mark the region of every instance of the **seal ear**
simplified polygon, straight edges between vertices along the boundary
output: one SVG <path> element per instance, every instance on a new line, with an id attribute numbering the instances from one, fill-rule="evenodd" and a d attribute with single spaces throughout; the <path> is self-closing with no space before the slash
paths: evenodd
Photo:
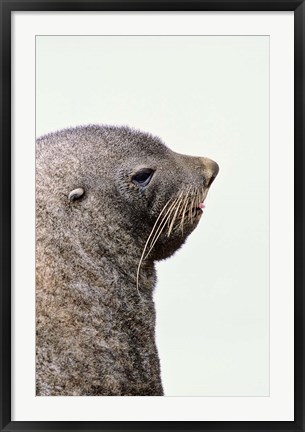
<path id="1" fill-rule="evenodd" d="M 82 188 L 78 188 L 73 190 L 69 193 L 68 197 L 69 201 L 74 201 L 80 198 L 84 193 L 84 189 Z"/>

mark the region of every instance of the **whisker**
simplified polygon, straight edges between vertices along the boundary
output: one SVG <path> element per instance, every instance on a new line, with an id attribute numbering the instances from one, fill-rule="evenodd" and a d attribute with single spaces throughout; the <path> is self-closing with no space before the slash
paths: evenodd
<path id="1" fill-rule="evenodd" d="M 180 229 L 183 236 L 183 227 L 187 216 L 189 222 L 193 223 L 193 211 L 194 207 L 199 205 L 204 199 L 205 194 L 204 187 L 200 190 L 190 185 L 187 190 L 180 193 L 178 197 L 168 200 L 159 214 L 147 239 L 143 249 L 137 270 L 136 282 L 136 286 L 139 297 L 144 301 L 139 290 L 139 279 L 141 266 L 144 260 L 146 260 L 163 232 L 165 227 L 168 226 L 167 238 L 169 237 L 173 231 Z M 182 219 L 176 228 L 175 223 L 178 217 Z"/>
<path id="2" fill-rule="evenodd" d="M 180 210 L 179 215 L 180 216 L 182 216 L 184 207 L 184 203 L 187 201 L 191 187 L 190 185 L 189 188 L 186 190 L 183 202 L 183 204 Z"/>
<path id="3" fill-rule="evenodd" d="M 142 299 L 142 297 L 139 291 L 139 275 L 140 269 L 146 249 L 150 240 L 150 239 L 154 232 L 154 230 L 156 227 L 163 213 L 169 204 L 170 204 L 171 200 L 169 200 L 165 205 L 161 211 L 154 225 L 146 242 L 141 256 L 137 270 L 136 286 L 138 294 Z"/>
<path id="4" fill-rule="evenodd" d="M 200 200 L 200 194 L 198 188 L 196 191 L 196 199 L 197 207 L 198 207 L 201 201 Z"/>
<path id="5" fill-rule="evenodd" d="M 146 255 L 144 259 L 146 259 L 150 253 L 158 239 L 163 231 L 163 230 L 170 219 L 171 214 L 175 207 L 178 201 L 178 198 L 176 198 L 173 202 L 161 221 L 158 228 L 154 234 L 154 236 L 151 241 L 152 243 L 149 250 Z"/>
<path id="6" fill-rule="evenodd" d="M 170 225 L 169 228 L 168 232 L 167 237 L 169 237 L 171 232 L 174 225 L 175 220 L 176 220 L 179 209 L 182 202 L 183 193 L 181 193 L 179 197 L 178 204 L 177 202 L 177 207 L 172 220 Z"/>
<path id="7" fill-rule="evenodd" d="M 192 220 L 192 213 L 191 209 L 192 199 L 193 188 L 191 188 L 190 195 L 190 200 L 188 202 L 188 221 L 191 222 Z"/>
<path id="8" fill-rule="evenodd" d="M 166 221 L 169 228 L 171 222 L 171 218 L 172 214 L 175 210 L 176 209 L 180 199 L 180 194 L 175 200 L 175 204 L 171 209 L 170 213 L 168 214 L 167 221 Z"/>
<path id="9" fill-rule="evenodd" d="M 207 194 L 205 188 L 203 187 L 201 191 L 201 202 L 203 203 L 205 199 Z"/>
<path id="10" fill-rule="evenodd" d="M 190 220 L 192 224 L 193 222 L 193 210 L 195 198 L 194 194 L 193 196 L 193 197 L 191 201 L 190 208 L 189 213 L 190 211 Z M 194 189 L 193 192 L 194 193 Z"/>
<path id="11" fill-rule="evenodd" d="M 179 226 L 179 227 L 181 230 L 183 236 L 183 228 L 185 216 L 188 203 L 188 200 L 191 189 L 191 185 L 188 189 L 188 190 L 185 197 L 185 203 L 183 208 L 181 222 Z"/>

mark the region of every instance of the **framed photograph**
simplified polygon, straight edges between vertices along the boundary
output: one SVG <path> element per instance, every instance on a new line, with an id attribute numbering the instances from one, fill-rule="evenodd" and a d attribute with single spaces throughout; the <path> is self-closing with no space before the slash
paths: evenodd
<path id="1" fill-rule="evenodd" d="M 143 2 L 1 1 L 2 67 L 1 91 L 1 430 L 196 430 L 304 430 L 304 333 L 303 265 L 304 25 L 304 1 L 254 1 Z"/>

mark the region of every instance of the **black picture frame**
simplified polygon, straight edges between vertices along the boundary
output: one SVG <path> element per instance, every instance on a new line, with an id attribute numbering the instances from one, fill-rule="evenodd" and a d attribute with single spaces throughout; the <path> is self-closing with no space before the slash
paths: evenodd
<path id="1" fill-rule="evenodd" d="M 0 423 L 1 431 L 56 431 L 75 430 L 88 431 L 94 430 L 133 431 L 137 430 L 158 431 L 176 430 L 185 431 L 193 430 L 212 431 L 247 431 L 305 431 L 304 421 L 305 395 L 304 356 L 304 275 L 303 271 L 304 259 L 304 199 L 304 149 L 305 58 L 304 53 L 305 31 L 305 1 L 295 0 L 208 0 L 154 0 L 106 0 L 84 1 L 69 0 L 65 1 L 25 0 L 16 1 L 0 0 L 1 38 L 1 112 L 0 119 L 1 141 L 0 152 L 1 170 L 0 193 L 1 235 L 0 264 L 1 283 L 0 298 L 1 317 L 0 346 L 1 351 L 0 370 L 0 392 L 1 404 Z M 294 392 L 295 402 L 294 413 L 295 417 L 294 421 L 275 421 L 191 422 L 121 422 L 73 421 L 63 422 L 51 421 L 41 422 L 11 421 L 11 213 L 11 12 L 16 11 L 104 11 L 122 11 L 243 11 L 294 11 L 294 98 L 295 118 L 294 122 L 295 206 L 295 268 L 295 299 L 294 306 L 295 310 L 294 327 L 295 363 Z"/>

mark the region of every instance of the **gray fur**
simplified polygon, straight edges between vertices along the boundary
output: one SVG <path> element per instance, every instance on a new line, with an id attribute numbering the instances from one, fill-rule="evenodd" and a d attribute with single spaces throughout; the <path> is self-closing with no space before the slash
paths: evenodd
<path id="1" fill-rule="evenodd" d="M 157 137 L 126 127 L 93 126 L 63 130 L 37 139 L 36 186 L 36 331 L 36 371 L 37 395 L 163 395 L 159 360 L 155 340 L 155 311 L 153 299 L 153 290 L 156 283 L 155 261 L 169 257 L 179 248 L 198 223 L 198 219 L 185 223 L 183 232 L 175 231 L 169 237 L 162 235 L 147 258 L 142 263 L 139 275 L 139 294 L 136 287 L 137 269 L 145 243 L 164 204 L 184 188 L 194 185 L 204 189 L 206 195 L 211 180 L 218 172 L 218 165 L 208 159 L 180 155 L 171 151 Z M 153 168 L 155 172 L 149 185 L 143 190 L 132 182 L 132 176 L 143 167 Z"/>

